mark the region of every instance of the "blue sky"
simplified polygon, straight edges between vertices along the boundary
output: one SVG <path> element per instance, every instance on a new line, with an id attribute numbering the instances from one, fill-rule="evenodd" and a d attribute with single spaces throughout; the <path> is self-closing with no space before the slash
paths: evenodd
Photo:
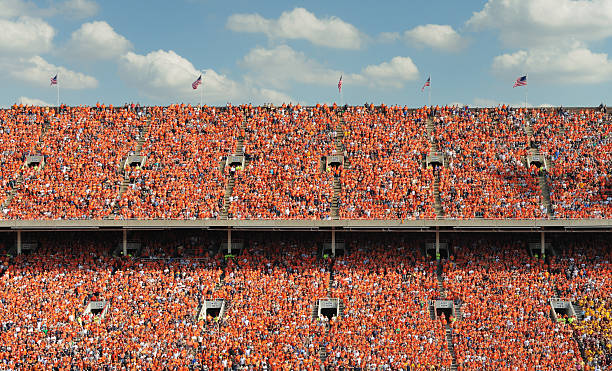
<path id="1" fill-rule="evenodd" d="M 204 75 L 203 100 L 207 104 L 289 102 L 307 104 L 338 102 L 360 104 L 366 102 L 420 106 L 427 104 L 428 94 L 420 89 L 429 74 L 432 79 L 431 97 L 434 104 L 466 104 L 472 106 L 493 106 L 501 103 L 522 104 L 527 88 L 511 88 L 514 80 L 525 73 L 529 73 L 528 100 L 530 105 L 579 106 L 611 102 L 612 61 L 608 53 L 612 50 L 612 0 L 579 0 L 382 1 L 357 4 L 353 1 L 226 1 L 196 0 L 142 1 L 47 0 L 43 1 L 0 0 L 0 56 L 0 107 L 15 103 L 56 104 L 56 89 L 49 85 L 49 79 L 59 71 L 61 102 L 73 105 L 90 105 L 99 102 L 116 105 L 131 101 L 144 104 L 199 103 L 201 93 L 190 88 L 200 72 Z M 336 86 L 341 73 L 343 77 L 343 96 L 339 95 Z"/>

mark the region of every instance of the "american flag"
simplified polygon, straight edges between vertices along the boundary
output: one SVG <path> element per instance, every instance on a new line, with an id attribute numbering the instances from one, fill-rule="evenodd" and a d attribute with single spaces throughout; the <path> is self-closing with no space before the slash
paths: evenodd
<path id="1" fill-rule="evenodd" d="M 430 77 L 429 76 L 422 88 L 422 91 L 424 91 L 425 87 L 430 87 L 431 85 L 430 81 Z"/>
<path id="2" fill-rule="evenodd" d="M 198 87 L 202 82 L 202 76 L 200 75 L 192 84 L 192 88 L 195 89 L 199 88 Z"/>
<path id="3" fill-rule="evenodd" d="M 57 85 L 58 81 L 58 77 L 56 73 L 56 75 L 50 79 L 50 85 Z"/>
<path id="4" fill-rule="evenodd" d="M 338 87 L 339 93 L 341 92 L 342 84 L 342 74 L 341 76 L 338 83 Z"/>
<path id="5" fill-rule="evenodd" d="M 514 82 L 513 88 L 519 86 L 523 86 L 527 85 L 527 75 L 520 77 Z"/>

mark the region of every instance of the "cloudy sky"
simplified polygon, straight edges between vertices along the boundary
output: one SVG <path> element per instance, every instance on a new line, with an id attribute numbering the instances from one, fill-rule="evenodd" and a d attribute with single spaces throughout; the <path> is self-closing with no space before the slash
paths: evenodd
<path id="1" fill-rule="evenodd" d="M 529 75 L 528 100 L 530 105 L 596 105 L 603 101 L 612 104 L 612 0 L 487 0 L 385 1 L 357 3 L 353 1 L 276 1 L 150 0 L 146 2 L 133 0 L 0 0 L 0 107 L 15 103 L 56 104 L 56 90 L 48 83 L 52 75 L 59 74 L 61 102 L 72 105 L 103 103 L 116 105 L 131 101 L 146 104 L 199 103 L 200 93 L 191 89 L 191 83 L 202 73 L 204 102 L 208 104 L 286 102 L 307 104 L 337 102 L 360 104 L 367 102 L 421 106 L 427 103 L 427 93 L 420 90 L 429 74 L 432 80 L 432 103 L 492 106 L 500 103 L 519 104 L 524 101 L 527 88 L 511 88 L 514 80 L 525 73 Z M 343 74 L 343 97 L 339 96 L 336 85 Z"/>

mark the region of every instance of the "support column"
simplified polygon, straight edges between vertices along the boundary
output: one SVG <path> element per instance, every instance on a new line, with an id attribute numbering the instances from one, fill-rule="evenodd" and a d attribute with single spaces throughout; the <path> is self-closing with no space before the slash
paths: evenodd
<path id="1" fill-rule="evenodd" d="M 332 253 L 332 257 L 335 257 L 336 243 L 335 227 L 332 227 L 332 240 L 331 245 Z"/>
<path id="2" fill-rule="evenodd" d="M 122 248 L 123 256 L 126 257 L 127 255 L 127 230 L 125 229 L 123 229 L 122 242 Z"/>
<path id="3" fill-rule="evenodd" d="M 544 258 L 545 256 L 545 233 L 542 229 L 541 234 L 541 257 Z"/>
<path id="4" fill-rule="evenodd" d="M 231 227 L 228 227 L 227 232 L 227 253 L 228 255 L 231 254 L 231 240 L 232 238 L 231 233 Z"/>
<path id="5" fill-rule="evenodd" d="M 440 260 L 440 239 L 438 227 L 436 227 L 436 241 L 435 245 L 436 251 L 436 259 L 439 260 Z"/>
<path id="6" fill-rule="evenodd" d="M 17 233 L 17 255 L 21 255 L 22 251 L 22 239 L 21 230 L 18 230 Z"/>

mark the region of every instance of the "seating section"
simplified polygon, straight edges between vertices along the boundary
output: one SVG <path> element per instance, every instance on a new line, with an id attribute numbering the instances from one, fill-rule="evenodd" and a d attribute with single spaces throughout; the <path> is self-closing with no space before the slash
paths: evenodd
<path id="1" fill-rule="evenodd" d="M 48 109 L 40 107 L 28 107 L 24 109 L 18 109 L 16 107 L 6 110 L 0 110 L 0 205 L 10 191 L 19 182 L 21 177 L 26 171 L 24 166 L 26 155 L 37 153 L 37 144 L 41 135 L 45 121 L 49 114 Z M 0 217 L 8 212 L 8 210 L 0 210 Z"/>
<path id="2" fill-rule="evenodd" d="M 440 148 L 448 157 L 449 167 L 441 169 L 441 180 L 440 191 L 445 217 L 465 219 L 480 217 L 489 218 L 541 218 L 546 215 L 542 206 L 541 191 L 534 176 L 536 170 L 527 168 L 525 159 L 528 147 L 527 136 L 523 130 L 524 113 L 519 110 L 511 112 L 505 109 L 482 110 L 474 112 L 461 109 L 443 109 L 436 117 L 434 136 Z"/>
<path id="3" fill-rule="evenodd" d="M 461 248 L 456 254 L 456 261 L 446 265 L 444 283 L 452 299 L 461 299 L 463 316 L 462 320 L 451 322 L 456 336 L 455 350 L 460 369 L 521 369 L 525 364 L 546 369 L 580 369 L 582 361 L 578 347 L 572 337 L 572 329 L 568 324 L 551 321 L 548 299 L 556 296 L 552 281 L 542 261 L 529 258 L 524 243 L 508 241 L 475 243 L 473 247 Z"/>
<path id="4" fill-rule="evenodd" d="M 319 105 L 312 107 L 285 105 L 278 107 L 195 107 L 180 104 L 167 107 L 109 106 L 48 108 L 15 106 L 0 110 L 0 194 L 0 219 L 219 219 L 328 219 L 333 218 L 399 220 L 437 218 L 471 219 L 612 218 L 610 115 L 593 110 L 513 109 L 504 106 L 487 109 L 436 107 L 416 109 L 369 105 L 350 107 Z M 246 154 L 246 168 L 231 170 L 222 166 L 222 158 L 240 150 Z M 548 170 L 527 166 L 526 155 L 540 151 L 547 158 Z M 447 158 L 443 167 L 425 166 L 425 159 L 431 151 L 439 151 Z M 323 157 L 335 154 L 345 155 L 345 166 L 327 167 Z M 123 166 L 127 155 L 146 155 L 145 166 Z M 28 154 L 45 155 L 44 167 L 24 166 Z"/>
<path id="5" fill-rule="evenodd" d="M 541 148 L 552 160 L 552 167 L 549 172 L 551 187 L 551 197 L 555 214 L 558 218 L 612 218 L 612 194 L 606 192 L 612 177 L 612 128 L 610 116 L 600 112 L 583 110 L 578 112 L 557 114 L 542 112 L 534 112 L 534 132 L 535 140 L 539 142 Z"/>
<path id="6" fill-rule="evenodd" d="M 430 319 L 428 302 L 436 297 L 434 270 L 423 260 L 414 244 L 377 243 L 370 250 L 361 246 L 370 244 L 356 244 L 352 247 L 350 256 L 336 259 L 334 266 L 334 277 L 332 296 L 342 299 L 345 307 L 341 320 L 331 320 L 331 327 L 327 349 L 328 356 L 326 366 L 330 369 L 427 369 L 443 367 L 449 370 L 452 362 L 451 356 L 447 349 L 442 323 Z"/>
<path id="7" fill-rule="evenodd" d="M 193 219 L 218 218 L 222 206 L 225 183 L 224 175 L 220 170 L 220 158 L 235 150 L 243 115 L 239 109 L 230 107 L 221 109 L 209 108 L 202 110 L 189 106 L 177 105 L 165 108 L 157 108 L 150 112 L 150 123 L 141 154 L 147 157 L 146 164 L 142 167 L 128 167 L 127 172 L 131 183 L 118 203 L 120 210 L 117 214 L 118 218 L 131 219 Z"/>
<path id="8" fill-rule="evenodd" d="M 609 240 L 597 238 L 581 238 L 572 238 L 553 260 L 550 265 L 552 276 L 559 287 L 560 296 L 568 298 L 577 303 L 584 312 L 582 321 L 576 321 L 571 324 L 584 347 L 588 365 L 596 369 L 607 369 L 612 367 L 612 275 L 612 247 Z"/>
<path id="9" fill-rule="evenodd" d="M 250 157 L 249 163 L 244 170 L 238 172 L 237 180 L 232 199 L 231 214 L 234 219 L 324 219 L 329 218 L 332 193 L 332 174 L 321 170 L 321 157 L 333 153 L 331 133 L 334 127 L 334 118 L 329 109 L 320 107 L 309 111 L 298 107 L 292 108 L 286 107 L 279 109 L 253 109 L 246 125 L 245 151 Z"/>
<path id="10" fill-rule="evenodd" d="M 435 217 L 433 205 L 433 170 L 423 168 L 423 161 L 429 149 L 424 121 L 428 114 L 423 110 L 411 111 L 398 107 L 386 108 L 376 110 L 363 107 L 351 107 L 343 115 L 346 133 L 344 143 L 351 166 L 342 171 L 341 217 L 347 219 L 414 219 Z"/>
<path id="11" fill-rule="evenodd" d="M 157 236 L 141 233 L 143 249 L 139 257 L 118 257 L 113 254 L 119 239 L 113 232 L 95 233 L 31 234 L 40 246 L 32 255 L 4 256 L 0 261 L 0 363 L 7 369 L 40 368 L 118 368 L 141 369 L 175 368 L 212 369 L 391 369 L 523 369 L 528 365 L 536 369 L 608 369 L 612 363 L 610 308 L 612 267 L 610 242 L 599 237 L 563 237 L 553 242 L 558 252 L 545 261 L 527 256 L 525 239 L 454 236 L 449 245 L 455 249 L 451 259 L 442 261 L 440 266 L 420 253 L 424 241 L 414 237 L 352 235 L 343 257 L 321 258 L 318 239 L 310 235 L 286 234 L 282 236 L 255 235 L 239 256 L 225 257 L 215 252 L 220 242 L 204 237 Z M 585 315 L 574 321 L 553 321 L 547 299 L 561 296 L 581 306 Z M 428 302 L 441 297 L 454 300 L 463 315 L 433 319 Z M 341 299 L 340 317 L 313 317 L 313 302 L 324 297 Z M 197 319 L 197 310 L 205 299 L 225 299 L 224 317 Z M 106 300 L 109 304 L 106 314 L 83 314 L 90 300 Z M 444 328 L 448 325 L 452 331 L 453 352 L 449 351 Z M 198 255 L 185 255 L 187 248 Z M 435 278 L 440 271 L 442 284 Z"/>
<path id="12" fill-rule="evenodd" d="M 8 206 L 4 218 L 17 219 L 100 219 L 109 215 L 120 185 L 120 164 L 128 152 L 135 149 L 135 141 L 146 117 L 145 112 L 141 110 L 94 107 L 63 107 L 58 111 L 54 111 L 47 119 L 49 123 L 37 147 L 45 158 L 45 167 L 23 170 L 23 182 L 18 186 L 16 196 Z M 34 135 L 39 128 L 34 125 Z"/>

